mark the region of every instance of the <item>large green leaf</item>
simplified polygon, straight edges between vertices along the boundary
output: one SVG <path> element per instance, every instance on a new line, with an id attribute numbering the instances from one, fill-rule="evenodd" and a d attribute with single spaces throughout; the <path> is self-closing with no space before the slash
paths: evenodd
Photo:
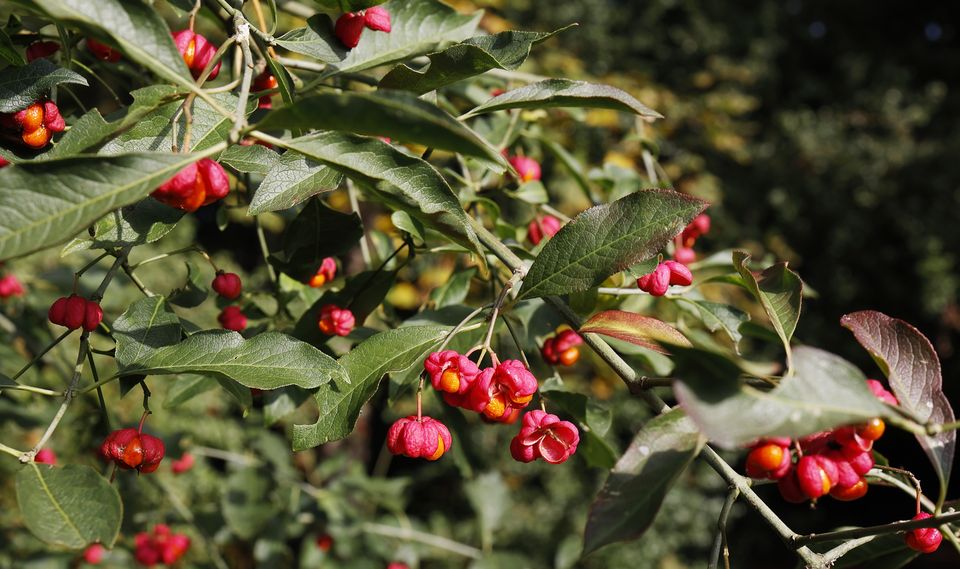
<path id="1" fill-rule="evenodd" d="M 127 362 L 122 371 L 124 375 L 136 374 L 153 375 L 196 373 L 230 378 L 247 387 L 268 390 L 290 385 L 311 389 L 330 381 L 345 381 L 344 372 L 335 360 L 308 344 L 281 333 L 269 332 L 259 334 L 250 339 L 245 339 L 238 333 L 225 330 L 211 330 L 196 333 L 176 344 L 158 348 L 137 359 Z"/>
<path id="2" fill-rule="evenodd" d="M 400 89 L 421 94 L 494 69 L 516 70 L 529 55 L 532 46 L 544 41 L 562 30 L 549 33 L 514 31 L 507 31 L 496 34 L 473 37 L 438 52 L 427 54 L 430 61 L 426 68 L 414 69 L 407 63 L 394 68 L 381 79 L 379 87 L 389 89 Z"/>
<path id="3" fill-rule="evenodd" d="M 297 128 L 331 130 L 374 136 L 382 136 L 404 142 L 410 142 L 488 160 L 508 169 L 506 161 L 498 151 L 474 132 L 433 104 L 427 102 L 410 93 L 399 91 L 379 91 L 368 93 L 348 92 L 324 93 L 301 99 L 295 103 L 278 109 L 269 114 L 259 126 L 266 129 L 292 129 Z"/>
<path id="4" fill-rule="evenodd" d="M 291 51 L 311 57 L 325 63 L 337 63 L 343 60 L 346 55 L 347 51 L 334 34 L 334 24 L 326 14 L 317 14 L 308 19 L 305 27 L 292 30 L 276 40 L 277 45 Z"/>
<path id="5" fill-rule="evenodd" d="M 547 242 L 528 271 L 519 295 L 526 298 L 565 294 L 596 287 L 611 275 L 654 256 L 698 214 L 707 206 L 700 200 L 669 190 L 647 190 L 631 194 L 612 203 L 593 207 L 581 213 Z"/>
<path id="6" fill-rule="evenodd" d="M 433 326 L 410 326 L 382 332 L 364 341 L 339 360 L 351 382 L 337 379 L 319 388 L 315 397 L 321 411 L 317 423 L 310 425 L 295 425 L 293 435 L 293 449 L 299 451 L 345 437 L 352 431 L 362 407 L 376 391 L 383 376 L 387 373 L 401 371 L 422 360 L 427 352 L 441 341 L 450 328 Z"/>
<path id="7" fill-rule="evenodd" d="M 338 171 L 308 158 L 297 152 L 289 151 L 281 155 L 277 162 L 266 174 L 249 205 L 248 214 L 255 215 L 266 212 L 287 209 L 319 193 L 337 189 L 343 180 L 343 175 Z"/>
<path id="8" fill-rule="evenodd" d="M 842 316 L 841 324 L 852 331 L 858 341 L 870 354 L 887 377 L 891 388 L 901 407 L 922 423 L 944 424 L 954 422 L 955 415 L 948 399 L 943 392 L 940 362 L 934 347 L 924 335 L 908 323 L 875 311 L 862 311 Z M 943 486 L 950 478 L 956 443 L 956 431 L 951 430 L 932 436 L 916 435 L 932 463 Z"/>
<path id="9" fill-rule="evenodd" d="M 471 110 L 466 116 L 474 116 L 484 113 L 507 109 L 524 108 L 572 107 L 609 109 L 631 113 L 647 118 L 663 118 L 660 114 L 641 103 L 627 93 L 615 87 L 565 79 L 550 79 L 512 90 L 495 97 Z"/>
<path id="10" fill-rule="evenodd" d="M 862 372 L 844 359 L 824 351 L 808 347 L 800 347 L 795 350 L 795 373 L 783 379 L 775 389 L 766 391 L 744 384 L 739 379 L 741 369 L 721 355 L 691 348 L 671 347 L 671 352 L 677 365 L 675 372 L 679 380 L 674 385 L 674 391 L 681 406 L 711 440 L 725 447 L 736 448 L 763 436 L 778 436 L 796 438 L 842 425 L 863 422 L 871 418 L 888 416 L 889 412 L 870 391 Z"/>
<path id="11" fill-rule="evenodd" d="M 63 83 L 72 84 L 88 85 L 87 80 L 82 76 L 70 70 L 58 67 L 45 58 L 40 58 L 23 67 L 10 66 L 0 72 L 0 112 L 10 113 L 24 109 L 36 101 L 47 96 L 51 88 Z"/>
<path id="12" fill-rule="evenodd" d="M 123 508 L 119 494 L 116 488 L 89 466 L 71 465 L 60 468 L 31 462 L 20 469 L 15 478 L 16 494 L 23 521 L 35 536 L 46 543 L 77 549 L 98 541 L 110 549 L 115 542 L 120 529 Z"/>
<path id="13" fill-rule="evenodd" d="M 681 306 L 688 306 L 693 308 L 693 312 L 700 318 L 707 329 L 712 332 L 723 330 L 734 343 L 739 354 L 739 345 L 742 335 L 739 330 L 741 324 L 750 320 L 750 315 L 729 305 L 697 299 L 682 297 L 677 300 L 682 302 Z"/>
<path id="14" fill-rule="evenodd" d="M 280 161 L 280 155 L 275 151 L 258 144 L 245 145 L 232 145 L 219 156 L 219 162 L 243 173 L 253 173 L 265 175 Z"/>
<path id="15" fill-rule="evenodd" d="M 176 344 L 182 339 L 183 331 L 180 321 L 164 297 L 154 296 L 139 300 L 130 305 L 124 313 L 113 322 L 113 333 L 116 343 L 115 355 L 118 366 L 122 371 L 137 367 L 137 363 L 145 360 L 159 348 Z"/>
<path id="16" fill-rule="evenodd" d="M 29 0 L 30 4 L 59 22 L 78 26 L 98 37 L 116 45 L 125 56 L 151 70 L 162 79 L 193 88 L 194 84 L 181 55 L 174 45 L 170 31 L 160 14 L 154 7 L 140 1 L 118 0 L 98 0 L 94 2 L 87 0 Z"/>
<path id="17" fill-rule="evenodd" d="M 427 162 L 407 155 L 381 141 L 339 132 L 326 132 L 284 142 L 290 149 L 329 166 L 361 184 L 374 197 L 393 207 L 406 211 L 427 225 L 445 234 L 449 238 L 480 254 L 482 253 L 479 243 L 457 198 L 443 177 Z"/>
<path id="18" fill-rule="evenodd" d="M 5 30 L 0 29 L 0 59 L 4 60 L 8 63 L 15 66 L 22 66 L 26 63 L 23 57 L 13 44 L 9 36 Z"/>
<path id="19" fill-rule="evenodd" d="M 579 328 L 581 333 L 593 333 L 612 337 L 662 353 L 669 353 L 661 344 L 690 346 L 689 340 L 681 333 L 671 326 L 655 318 L 643 316 L 639 314 L 617 310 L 609 310 L 595 314 Z"/>
<path id="20" fill-rule="evenodd" d="M 694 423 L 677 408 L 650 420 L 637 435 L 615 466 L 591 507 L 585 531 L 584 554 L 614 542 L 635 539 L 643 534 L 653 522 L 666 495 L 679 477 L 700 451 L 705 441 Z"/>
<path id="21" fill-rule="evenodd" d="M 390 33 L 379 32 L 365 29 L 357 47 L 350 50 L 345 59 L 335 66 L 331 65 L 328 75 L 340 72 L 356 72 L 406 59 L 432 51 L 444 43 L 460 41 L 469 37 L 473 34 L 482 15 L 480 11 L 470 15 L 461 15 L 452 8 L 436 0 L 392 0 L 384 5 L 391 15 L 392 29 Z"/>
<path id="22" fill-rule="evenodd" d="M 16 257 L 66 241 L 108 212 L 132 203 L 146 196 L 178 171 L 207 154 L 136 153 L 109 157 L 89 156 L 19 164 L 0 170 L 0 252 L 0 260 Z"/>
<path id="23" fill-rule="evenodd" d="M 174 100 L 140 117 L 136 124 L 103 146 L 99 153 L 103 155 L 109 155 L 132 152 L 163 151 L 171 151 L 174 144 L 174 131 L 177 135 L 176 144 L 178 149 L 183 147 L 187 130 L 187 118 L 184 113 L 179 116 L 175 128 L 172 119 L 183 104 L 178 100 Z M 201 151 L 226 140 L 233 124 L 232 120 L 221 115 L 202 99 L 193 101 L 191 137 L 189 150 L 196 152 Z M 222 107 L 236 109 L 238 98 L 228 93 L 211 95 Z M 255 103 L 251 102 L 247 111 L 255 110 Z"/>
<path id="24" fill-rule="evenodd" d="M 91 248 L 106 249 L 138 245 L 157 241 L 173 230 L 185 214 L 182 210 L 170 207 L 150 198 L 128 206 L 112 211 L 95 222 L 86 233 L 74 239 L 64 247 L 62 255 Z"/>
<path id="25" fill-rule="evenodd" d="M 115 126 L 105 120 L 97 109 L 93 109 L 71 124 L 70 128 L 50 150 L 42 154 L 43 159 L 50 159 L 76 155 L 97 144 L 114 132 Z"/>
<path id="26" fill-rule="evenodd" d="M 318 199 L 308 202 L 284 233 L 282 250 L 274 254 L 275 264 L 284 272 L 300 282 L 305 281 L 315 274 L 324 258 L 344 254 L 355 245 L 363 235 L 363 226 L 359 217 L 356 213 L 345 214 L 327 207 Z"/>
<path id="27" fill-rule="evenodd" d="M 787 263 L 778 263 L 766 269 L 757 276 L 747 267 L 750 256 L 742 251 L 733 251 L 733 264 L 741 276 L 746 287 L 760 302 L 789 355 L 790 349 L 790 342 L 800 316 L 803 284 L 797 274 L 787 268 Z"/>

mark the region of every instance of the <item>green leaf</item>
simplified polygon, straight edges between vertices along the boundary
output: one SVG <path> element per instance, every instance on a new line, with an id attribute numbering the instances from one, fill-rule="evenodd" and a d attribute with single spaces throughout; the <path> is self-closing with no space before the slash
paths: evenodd
<path id="1" fill-rule="evenodd" d="M 614 87 L 564 79 L 550 79 L 503 93 L 476 107 L 466 114 L 464 118 L 501 110 L 520 108 L 543 108 L 564 107 L 609 109 L 636 114 L 642 117 L 651 119 L 664 118 L 660 114 L 641 103 L 627 93 Z"/>
<path id="2" fill-rule="evenodd" d="M 512 509 L 513 504 L 510 499 L 510 491 L 499 472 L 494 471 L 482 474 L 464 484 L 464 491 L 479 520 L 482 543 L 492 545 L 494 533 L 501 525 L 505 514 Z"/>
<path id="3" fill-rule="evenodd" d="M 122 520 L 122 503 L 116 488 L 89 466 L 71 465 L 59 468 L 31 462 L 20 469 L 15 480 L 17 500 L 25 525 L 39 539 L 49 544 L 79 549 L 89 544 L 99 542 L 111 549 L 117 538 Z"/>
<path id="4" fill-rule="evenodd" d="M 266 212 L 287 209 L 319 193 L 338 189 L 344 176 L 338 171 L 308 158 L 297 152 L 289 151 L 280 156 L 276 164 L 266 173 L 249 206 L 248 213 L 254 215 Z"/>
<path id="5" fill-rule="evenodd" d="M 145 199 L 134 204 L 112 211 L 95 222 L 89 229 L 87 234 L 74 239 L 64 247 L 63 255 L 78 251 L 92 248 L 107 249 L 127 247 L 156 242 L 173 230 L 185 214 L 182 210 L 170 207 L 151 199 Z"/>
<path id="6" fill-rule="evenodd" d="M 637 435 L 613 469 L 590 509 L 584 536 L 584 555 L 614 542 L 636 539 L 641 536 L 652 524 L 667 493 L 700 451 L 705 441 L 694 423 L 678 409 L 674 409 L 649 421 Z"/>
<path id="7" fill-rule="evenodd" d="M 308 391 L 294 387 L 287 387 L 264 392 L 263 397 L 263 402 L 264 424 L 268 426 L 272 425 L 284 417 L 292 413 L 312 395 Z"/>
<path id="8" fill-rule="evenodd" d="M 796 348 L 794 374 L 783 379 L 775 389 L 765 391 L 739 382 L 740 371 L 735 364 L 718 354 L 695 349 L 675 347 L 671 351 L 677 366 L 674 374 L 681 380 L 674 384 L 674 391 L 681 406 L 710 440 L 729 448 L 736 448 L 763 436 L 778 436 L 796 438 L 843 425 L 863 422 L 871 418 L 889 416 L 889 411 L 870 391 L 860 370 L 842 358 L 824 351 L 808 347 Z"/>
<path id="9" fill-rule="evenodd" d="M 311 389 L 333 380 L 343 381 L 345 374 L 335 360 L 308 344 L 278 332 L 265 332 L 246 340 L 238 333 L 225 330 L 211 330 L 196 333 L 179 343 L 159 348 L 146 355 L 129 362 L 122 370 L 122 374 L 167 375 L 171 374 L 196 373 L 232 379 L 247 387 L 268 390 L 290 385 Z"/>
<path id="10" fill-rule="evenodd" d="M 97 109 L 93 109 L 71 124 L 70 128 L 50 150 L 41 155 L 45 159 L 50 159 L 75 155 L 97 144 L 115 131 L 115 126 L 105 120 Z"/>
<path id="11" fill-rule="evenodd" d="M 471 268 L 466 270 L 455 273 L 442 285 L 431 291 L 430 295 L 430 299 L 434 304 L 436 309 L 440 309 L 445 307 L 462 303 L 466 298 L 469 292 L 471 282 L 473 278 L 477 273 L 477 268 Z"/>
<path id="12" fill-rule="evenodd" d="M 64 242 L 108 212 L 142 199 L 181 169 L 205 155 L 201 154 L 136 153 L 109 157 L 89 156 L 19 164 L 0 170 L 0 222 L 0 259 L 9 259 Z M 25 209 L 22 204 L 31 204 Z"/>
<path id="13" fill-rule="evenodd" d="M 293 102 L 296 89 L 293 78 L 286 68 L 281 65 L 274 57 L 267 57 L 266 61 L 272 75 L 277 79 L 279 92 L 284 103 L 289 105 Z"/>
<path id="14" fill-rule="evenodd" d="M 70 70 L 58 67 L 45 58 L 40 58 L 23 67 L 11 66 L 0 71 L 0 112 L 11 113 L 24 109 L 36 101 L 44 98 L 49 94 L 50 89 L 60 84 L 77 84 L 87 86 L 88 82 L 84 77 Z"/>
<path id="15" fill-rule="evenodd" d="M 329 16 L 322 14 L 316 14 L 308 19 L 305 27 L 292 30 L 276 40 L 277 45 L 291 51 L 311 57 L 325 63 L 332 64 L 338 63 L 345 58 L 347 51 L 334 34 L 334 25 Z"/>
<path id="16" fill-rule="evenodd" d="M 383 376 L 391 372 L 402 371 L 424 358 L 427 352 L 440 342 L 450 328 L 433 326 L 410 326 L 382 332 L 364 341 L 338 361 L 350 379 L 350 384 L 339 378 L 319 388 L 315 396 L 320 409 L 318 422 L 312 425 L 295 425 L 293 433 L 293 447 L 295 451 L 303 450 L 346 437 L 353 429 L 362 407 L 376 391 Z"/>
<path id="17" fill-rule="evenodd" d="M 177 148 L 183 147 L 187 130 L 187 115 L 181 114 L 176 122 L 175 129 L 172 119 L 182 106 L 181 101 L 175 100 L 141 116 L 134 126 L 104 145 L 98 154 L 109 155 L 131 152 L 171 151 L 174 145 L 174 130 L 177 134 L 176 143 Z M 190 151 L 198 152 L 225 141 L 233 124 L 232 120 L 221 115 L 202 99 L 198 99 L 193 102 L 191 140 Z M 222 107 L 236 109 L 238 98 L 228 93 L 211 95 Z M 251 102 L 247 109 L 251 111 L 255 108 L 255 103 Z"/>
<path id="18" fill-rule="evenodd" d="M 739 345 L 742 335 L 739 330 L 741 324 L 750 320 L 750 315 L 729 305 L 701 300 L 689 299 L 682 297 L 678 300 L 688 303 L 695 308 L 705 327 L 712 333 L 722 329 L 734 343 L 739 354 Z"/>
<path id="19" fill-rule="evenodd" d="M 116 342 L 115 356 L 119 369 L 124 370 L 149 357 L 158 348 L 174 345 L 182 339 L 183 331 L 180 321 L 164 297 L 156 296 L 138 300 L 129 306 L 125 312 L 113 322 L 113 335 Z"/>
<path id="20" fill-rule="evenodd" d="M 790 342 L 800 316 L 803 284 L 799 277 L 792 271 L 788 269 L 786 263 L 778 263 L 766 269 L 757 276 L 746 266 L 751 256 L 741 251 L 733 251 L 733 263 L 743 280 L 745 286 L 760 302 L 778 335 L 781 339 L 788 354 L 790 353 Z"/>
<path id="21" fill-rule="evenodd" d="M 163 409 L 171 409 L 179 406 L 200 395 L 217 387 L 217 381 L 213 378 L 200 375 L 189 374 L 175 378 L 166 392 L 163 404 Z"/>
<path id="22" fill-rule="evenodd" d="M 853 332 L 857 340 L 871 355 L 888 379 L 892 391 L 899 401 L 899 405 L 922 424 L 942 424 L 954 422 L 954 412 L 943 390 L 940 363 L 936 352 L 929 340 L 913 326 L 906 322 L 875 311 L 861 311 L 845 315 L 841 319 L 841 324 Z M 916 436 L 931 461 L 942 485 L 946 485 L 950 479 L 956 444 L 956 431 L 950 430 L 931 436 Z"/>
<path id="23" fill-rule="evenodd" d="M 549 196 L 545 187 L 542 182 L 536 180 L 523 183 L 514 191 L 507 190 L 505 193 L 512 198 L 520 200 L 532 204 L 544 204 L 549 203 Z"/>
<path id="24" fill-rule="evenodd" d="M 231 146 L 220 155 L 219 162 L 236 170 L 243 173 L 252 173 L 265 175 L 279 162 L 281 157 L 274 151 L 259 144 L 253 144 L 248 146 L 238 145 Z"/>
<path id="25" fill-rule="evenodd" d="M 579 160 L 554 140 L 544 137 L 538 138 L 542 145 L 556 156 L 560 163 L 564 165 L 569 172 L 571 176 L 580 188 L 587 200 L 592 203 L 597 203 L 592 193 L 591 188 L 583 167 Z"/>
<path id="26" fill-rule="evenodd" d="M 337 132 L 328 132 L 284 141 L 290 149 L 323 163 L 363 185 L 369 193 L 393 207 L 406 211 L 425 224 L 443 233 L 458 243 L 481 255 L 480 245 L 457 198 L 443 177 L 427 162 L 404 154 L 391 146 L 378 140 Z"/>
<path id="27" fill-rule="evenodd" d="M 25 62 L 24 58 L 15 47 L 7 33 L 4 30 L 0 29 L 0 58 L 15 66 L 23 66 Z"/>
<path id="28" fill-rule="evenodd" d="M 123 55 L 149 69 L 161 78 L 191 88 L 196 88 L 182 57 L 173 42 L 171 33 L 160 14 L 154 7 L 140 1 L 114 0 L 99 0 L 92 2 L 85 0 L 30 0 L 30 4 L 60 23 L 74 25 L 118 47 Z"/>
<path id="29" fill-rule="evenodd" d="M 208 298 L 210 290 L 209 289 L 210 283 L 204 274 L 192 260 L 185 261 L 187 272 L 186 282 L 183 285 L 172 291 L 169 295 L 170 303 L 185 308 L 193 308 L 199 306 Z"/>
<path id="30" fill-rule="evenodd" d="M 476 36 L 438 52 L 426 55 L 430 61 L 426 68 L 416 70 L 407 64 L 396 67 L 386 74 L 380 81 L 380 88 L 404 90 L 422 94 L 473 76 L 479 75 L 493 69 L 516 70 L 530 54 L 531 47 L 568 28 L 548 33 L 517 31 L 507 31 L 492 35 Z"/>
<path id="31" fill-rule="evenodd" d="M 263 533 L 281 511 L 279 505 L 272 499 L 271 492 L 276 485 L 269 473 L 257 468 L 243 468 L 230 475 L 227 479 L 221 499 L 221 507 L 227 527 L 236 535 L 242 539 L 249 540 Z"/>
<path id="32" fill-rule="evenodd" d="M 354 213 L 347 214 L 328 208 L 317 198 L 307 204 L 289 226 L 284 234 L 282 251 L 274 255 L 276 265 L 284 272 L 296 280 L 304 282 L 315 274 L 324 258 L 338 255 L 348 252 L 363 236 L 363 226 L 358 215 Z"/>
<path id="33" fill-rule="evenodd" d="M 323 93 L 302 99 L 293 104 L 272 111 L 260 124 L 260 128 L 277 130 L 296 128 L 330 130 L 374 136 L 381 136 L 405 142 L 410 142 L 478 158 L 498 164 L 504 169 L 509 167 L 504 157 L 492 146 L 468 128 L 435 105 L 427 102 L 412 94 L 400 91 L 354 92 L 337 93 Z"/>
<path id="34" fill-rule="evenodd" d="M 481 10 L 469 15 L 462 15 L 452 8 L 435 0 L 392 0 L 383 6 L 391 14 L 392 28 L 390 33 L 379 32 L 367 29 L 363 31 L 359 45 L 348 52 L 346 58 L 327 72 L 327 76 L 342 72 L 356 72 L 422 55 L 434 50 L 442 43 L 460 41 L 473 34 L 482 15 Z"/>
<path id="35" fill-rule="evenodd" d="M 582 325 L 579 331 L 583 333 L 593 333 L 613 337 L 662 353 L 669 353 L 669 349 L 662 345 L 692 346 L 688 339 L 681 333 L 671 326 L 657 319 L 619 310 L 609 310 L 594 315 Z"/>
<path id="36" fill-rule="evenodd" d="M 632 194 L 611 203 L 593 207 L 583 212 L 564 227 L 546 243 L 529 270 L 521 288 L 520 297 L 525 298 L 565 294 L 596 287 L 611 275 L 654 256 L 698 214 L 707 206 L 700 200 L 669 190 L 648 190 Z"/>

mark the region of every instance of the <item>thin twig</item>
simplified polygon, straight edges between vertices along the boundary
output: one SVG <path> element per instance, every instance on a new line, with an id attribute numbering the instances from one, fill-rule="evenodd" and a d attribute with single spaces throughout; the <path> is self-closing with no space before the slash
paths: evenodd
<path id="1" fill-rule="evenodd" d="M 400 528 L 383 524 L 371 523 L 363 523 L 362 528 L 363 532 L 409 541 L 413 541 L 473 559 L 480 559 L 484 556 L 480 549 L 446 538 L 408 528 Z"/>
<path id="2" fill-rule="evenodd" d="M 714 546 L 708 569 L 717 569 L 720 556 L 723 555 L 725 565 L 725 569 L 729 569 L 729 550 L 726 535 L 726 526 L 732 508 L 740 493 L 736 487 L 729 488 L 729 490 L 719 515 L 717 525 L 717 535 L 715 539 Z"/>

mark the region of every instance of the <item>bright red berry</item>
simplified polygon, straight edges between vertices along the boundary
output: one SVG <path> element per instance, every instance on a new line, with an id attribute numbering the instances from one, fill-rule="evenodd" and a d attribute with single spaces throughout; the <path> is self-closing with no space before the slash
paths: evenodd
<path id="1" fill-rule="evenodd" d="M 335 259 L 331 257 L 327 257 L 322 260 L 321 264 L 316 273 L 309 281 L 309 285 L 314 288 L 319 288 L 332 281 L 336 275 L 337 268 Z"/>
<path id="2" fill-rule="evenodd" d="M 0 168 L 2 168 L 10 165 L 10 162 L 7 160 L 2 156 L 0 156 Z"/>
<path id="3" fill-rule="evenodd" d="M 329 336 L 347 336 L 353 329 L 355 325 L 355 318 L 352 312 L 348 309 L 344 309 L 340 308 L 335 305 L 330 304 L 322 307 L 319 314 L 318 323 L 321 332 Z"/>
<path id="4" fill-rule="evenodd" d="M 519 176 L 520 181 L 525 182 L 540 180 L 542 175 L 540 163 L 533 159 L 525 156 L 518 155 L 508 159 L 509 164 L 514 168 Z"/>
<path id="5" fill-rule="evenodd" d="M 144 532 L 138 533 L 135 537 L 134 557 L 141 564 L 149 567 L 161 563 L 165 565 L 173 565 L 187 552 L 191 543 L 189 537 L 183 534 L 172 533 L 169 527 L 163 524 L 157 524 L 150 534 Z"/>
<path id="6" fill-rule="evenodd" d="M 52 41 L 37 41 L 30 44 L 26 49 L 26 60 L 29 62 L 39 59 L 48 57 L 59 51 L 60 47 L 59 43 Z"/>
<path id="7" fill-rule="evenodd" d="M 657 265 L 653 272 L 642 276 L 637 279 L 637 284 L 638 288 L 654 296 L 661 296 L 665 295 L 670 286 L 671 273 L 669 268 L 662 263 Z"/>
<path id="8" fill-rule="evenodd" d="M 778 479 L 783 477 L 789 470 L 792 464 L 791 454 L 789 448 L 773 443 L 765 443 L 757 446 L 748 453 L 746 464 L 746 472 L 751 478 L 760 479 Z"/>
<path id="9" fill-rule="evenodd" d="M 154 199 L 171 206 L 189 212 L 194 212 L 202 206 L 210 204 L 227 196 L 229 192 L 229 179 L 225 170 L 220 164 L 210 159 L 204 158 L 184 168 L 172 178 L 157 188 L 151 195 Z"/>
<path id="10" fill-rule="evenodd" d="M 227 273 L 222 271 L 218 271 L 212 283 L 212 289 L 225 299 L 232 300 L 238 298 L 242 291 L 242 282 L 239 276 L 234 273 Z"/>
<path id="11" fill-rule="evenodd" d="M 405 418 L 398 419 L 389 429 L 387 437 L 388 450 L 395 455 L 402 455 L 412 458 L 422 458 L 433 461 L 438 459 L 451 448 L 452 440 L 448 428 L 440 422 L 428 416 L 419 417 L 412 415 Z"/>
<path id="12" fill-rule="evenodd" d="M 935 528 L 919 528 L 906 533 L 905 543 L 913 550 L 928 554 L 932 553 L 938 549 L 943 538 L 941 532 Z M 931 514 L 925 512 L 921 512 L 914 517 L 913 520 L 921 520 L 931 518 Z"/>
<path id="13" fill-rule="evenodd" d="M 541 410 L 534 410 L 525 414 L 519 434 L 512 439 L 510 447 L 512 457 L 516 460 L 522 462 L 529 462 L 541 458 L 550 464 L 559 464 L 564 462 L 575 453 L 580 439 L 578 430 L 573 423 L 561 420 L 555 415 L 547 413 Z"/>
<path id="14" fill-rule="evenodd" d="M 103 317 L 103 312 L 98 302 L 87 300 L 85 306 L 84 320 L 82 326 L 85 331 L 90 332 L 95 331 L 102 321 Z"/>
<path id="15" fill-rule="evenodd" d="M 861 478 L 852 485 L 845 487 L 838 486 L 830 490 L 830 496 L 841 501 L 852 501 L 861 498 L 867 493 L 869 485 L 866 480 Z"/>
<path id="16" fill-rule="evenodd" d="M 567 329 L 559 333 L 554 337 L 545 340 L 541 352 L 546 362 L 552 365 L 560 365 L 569 366 L 577 362 L 580 354 L 577 346 L 583 343 L 582 339 L 575 331 Z"/>
<path id="17" fill-rule="evenodd" d="M 349 12 L 343 14 L 337 19 L 334 32 L 336 36 L 346 48 L 353 49 L 358 45 L 365 23 L 362 12 Z"/>
<path id="18" fill-rule="evenodd" d="M 790 468 L 786 474 L 778 480 L 777 485 L 781 496 L 788 502 L 796 504 L 802 503 L 806 501 L 807 497 L 800 486 L 797 476 L 796 468 Z"/>
<path id="19" fill-rule="evenodd" d="M 548 215 L 534 219 L 528 226 L 528 238 L 534 245 L 538 245 L 541 241 L 554 235 L 561 229 L 562 224 L 558 218 Z"/>
<path id="20" fill-rule="evenodd" d="M 441 352 L 432 352 L 424 362 L 424 369 L 429 375 L 434 388 L 442 392 L 452 394 L 462 394 L 468 391 L 480 373 L 478 366 L 470 359 L 452 350 L 448 350 Z"/>
<path id="21" fill-rule="evenodd" d="M 386 569 L 409 569 L 409 566 L 407 564 L 399 562 L 392 562 L 388 564 Z"/>
<path id="22" fill-rule="evenodd" d="M 55 453 L 52 449 L 46 448 L 41 448 L 37 453 L 34 458 L 34 462 L 44 464 L 55 465 L 57 461 L 57 457 Z"/>
<path id="23" fill-rule="evenodd" d="M 4 299 L 16 296 L 22 296 L 24 293 L 24 288 L 17 278 L 13 275 L 6 275 L 0 278 L 0 299 Z"/>
<path id="24" fill-rule="evenodd" d="M 868 386 L 875 396 L 883 402 L 895 406 L 899 404 L 897 398 L 889 391 L 884 387 L 882 383 L 877 380 L 869 379 L 867 381 Z"/>
<path id="25" fill-rule="evenodd" d="M 81 327 L 88 332 L 95 330 L 99 325 L 103 317 L 102 310 L 97 302 L 91 301 L 74 294 L 69 297 L 61 297 L 52 304 L 48 312 L 48 318 L 51 323 L 65 327 L 71 330 L 75 330 Z"/>
<path id="26" fill-rule="evenodd" d="M 323 534 L 318 536 L 316 540 L 316 544 L 319 549 L 325 553 L 330 551 L 332 547 L 333 543 L 333 538 L 328 534 Z"/>
<path id="27" fill-rule="evenodd" d="M 252 87 L 254 91 L 265 91 L 275 89 L 278 87 L 278 82 L 275 76 L 271 74 L 268 70 L 266 70 L 254 79 Z M 258 108 L 263 109 L 272 109 L 272 96 L 268 94 L 260 97 L 258 103 Z"/>
<path id="28" fill-rule="evenodd" d="M 21 140 L 28 146 L 35 149 L 43 148 L 50 140 L 52 133 L 65 131 L 66 124 L 55 103 L 46 100 L 36 102 L 24 109 L 13 114 L 11 119 L 13 124 L 21 130 Z"/>
<path id="29" fill-rule="evenodd" d="M 192 75 L 195 79 L 199 78 L 217 51 L 217 47 L 211 43 L 203 36 L 188 29 L 172 33 L 176 46 Z M 219 73 L 221 63 L 218 60 L 207 78 L 211 80 L 215 79 Z"/>
<path id="30" fill-rule="evenodd" d="M 247 324 L 247 317 L 238 306 L 226 306 L 221 312 L 218 317 L 218 321 L 224 329 L 240 332 L 246 328 Z"/>
<path id="31" fill-rule="evenodd" d="M 679 263 L 686 265 L 693 263 L 696 259 L 696 254 L 692 248 L 680 246 L 675 249 L 674 256 L 674 260 Z"/>
<path id="32" fill-rule="evenodd" d="M 137 429 L 131 428 L 117 430 L 108 435 L 101 447 L 101 455 L 124 469 L 135 469 L 142 473 L 150 473 L 156 470 L 164 457 L 165 449 L 163 442 L 158 438 L 141 432 Z"/>
<path id="33" fill-rule="evenodd" d="M 192 454 L 188 453 L 184 453 L 180 458 L 171 463 L 171 469 L 174 474 L 181 474 L 188 471 L 194 467 L 195 460 Z"/>
<path id="34" fill-rule="evenodd" d="M 87 547 L 84 551 L 83 558 L 86 563 L 92 565 L 96 565 L 102 562 L 106 552 L 104 546 L 98 543 L 96 543 Z"/>
<path id="35" fill-rule="evenodd" d="M 93 38 L 87 38 L 86 43 L 88 51 L 100 60 L 112 63 L 118 62 L 121 58 L 121 53 L 117 50 L 108 45 L 104 44 Z"/>
<path id="36" fill-rule="evenodd" d="M 807 498 L 815 499 L 829 493 L 832 487 L 836 484 L 838 477 L 838 471 L 834 462 L 822 455 L 808 455 L 800 458 L 796 466 L 797 481 L 801 490 Z"/>
<path id="37" fill-rule="evenodd" d="M 879 418 L 874 418 L 867 421 L 867 422 L 856 427 L 856 434 L 862 438 L 871 441 L 875 441 L 882 437 L 885 430 L 885 424 L 883 420 Z"/>
<path id="38" fill-rule="evenodd" d="M 526 407 L 538 389 L 538 381 L 520 360 L 505 360 L 495 367 L 482 370 L 469 390 L 461 397 L 451 394 L 445 394 L 444 399 L 450 404 L 483 413 L 489 419 L 498 420 L 515 409 L 522 409 Z"/>
<path id="39" fill-rule="evenodd" d="M 709 232 L 711 224 L 710 218 L 706 213 L 702 213 L 693 219 L 681 234 L 681 242 L 683 246 L 691 247 L 699 237 Z"/>
<path id="40" fill-rule="evenodd" d="M 388 11 L 382 6 L 375 6 L 364 10 L 364 23 L 366 27 L 372 30 L 385 32 L 387 33 L 391 32 L 391 17 Z"/>

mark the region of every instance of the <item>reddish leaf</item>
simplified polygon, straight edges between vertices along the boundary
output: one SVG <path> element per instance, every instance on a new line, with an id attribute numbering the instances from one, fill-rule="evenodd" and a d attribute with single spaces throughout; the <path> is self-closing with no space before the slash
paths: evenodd
<path id="1" fill-rule="evenodd" d="M 616 310 L 609 310 L 597 314 L 590 318 L 579 330 L 583 333 L 595 333 L 619 339 L 662 353 L 669 353 L 661 344 L 671 344 L 690 347 L 691 344 L 687 338 L 673 327 L 657 319 L 643 316 L 634 313 Z"/>

